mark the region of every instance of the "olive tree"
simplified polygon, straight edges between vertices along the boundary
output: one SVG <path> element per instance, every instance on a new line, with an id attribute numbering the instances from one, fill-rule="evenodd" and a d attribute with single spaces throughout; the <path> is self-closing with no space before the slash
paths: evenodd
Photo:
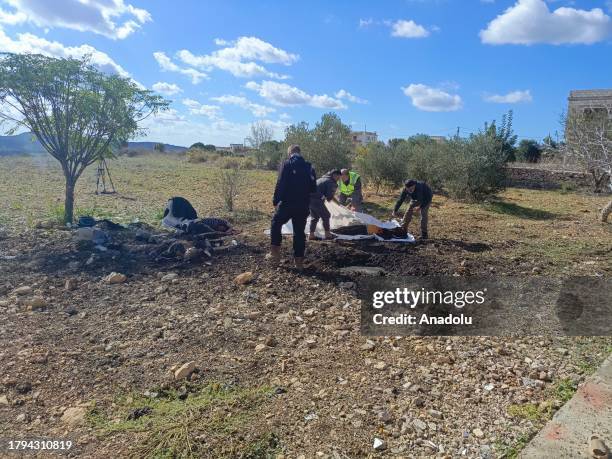
<path id="1" fill-rule="evenodd" d="M 6 133 L 11 134 L 23 129 L 31 131 L 47 152 L 60 162 L 65 179 L 65 223 L 73 222 L 74 194 L 76 182 L 87 167 L 102 158 L 110 155 L 114 146 L 145 132 L 138 124 L 149 116 L 167 108 L 169 104 L 162 97 L 142 88 L 130 79 L 103 73 L 91 65 L 87 59 L 59 59 L 33 54 L 0 53 L 0 123 L 8 126 Z"/>

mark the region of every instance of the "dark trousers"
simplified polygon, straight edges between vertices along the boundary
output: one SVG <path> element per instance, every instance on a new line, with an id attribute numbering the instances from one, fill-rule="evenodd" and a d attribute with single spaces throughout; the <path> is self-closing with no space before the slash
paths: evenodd
<path id="1" fill-rule="evenodd" d="M 272 218 L 271 225 L 271 244 L 275 246 L 280 246 L 282 242 L 282 226 L 290 220 L 292 220 L 293 232 L 293 248 L 295 257 L 300 258 L 304 256 L 305 248 L 305 228 L 309 210 L 307 206 L 289 205 L 281 203 L 278 207 Z"/>
<path id="2" fill-rule="evenodd" d="M 325 231 L 330 231 L 330 221 L 331 215 L 325 204 L 325 203 L 322 199 L 316 198 L 318 199 L 311 199 L 310 204 L 310 215 L 311 219 L 310 226 L 310 232 L 313 233 L 315 232 L 320 218 L 321 219 Z"/>
<path id="3" fill-rule="evenodd" d="M 421 216 L 420 220 L 421 234 L 423 236 L 428 236 L 428 213 L 430 205 L 429 203 L 427 206 L 420 208 L 420 212 Z M 410 205 L 405 214 L 403 220 L 403 227 L 407 230 L 408 227 L 412 219 L 414 212 L 414 206 Z"/>

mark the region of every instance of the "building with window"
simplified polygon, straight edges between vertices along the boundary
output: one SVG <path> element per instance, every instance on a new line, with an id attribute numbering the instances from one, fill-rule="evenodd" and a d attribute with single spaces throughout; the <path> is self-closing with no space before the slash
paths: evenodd
<path id="1" fill-rule="evenodd" d="M 568 99 L 568 114 L 580 112 L 584 114 L 594 113 L 606 113 L 612 118 L 612 89 L 603 89 L 599 90 L 571 90 Z"/>
<path id="2" fill-rule="evenodd" d="M 378 137 L 376 132 L 362 131 L 351 131 L 351 138 L 354 145 L 357 146 L 359 145 L 364 146 L 374 142 L 378 142 Z"/>

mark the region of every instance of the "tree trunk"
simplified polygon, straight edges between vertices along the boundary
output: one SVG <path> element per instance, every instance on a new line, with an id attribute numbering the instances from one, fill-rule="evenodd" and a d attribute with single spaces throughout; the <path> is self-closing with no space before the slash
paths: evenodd
<path id="1" fill-rule="evenodd" d="M 602 209 L 600 217 L 602 222 L 607 222 L 608 218 L 612 212 L 612 200 L 610 200 L 606 206 Z"/>
<path id="2" fill-rule="evenodd" d="M 64 223 L 72 223 L 74 218 L 74 191 L 76 179 L 74 179 L 71 177 L 66 177 L 65 202 Z"/>

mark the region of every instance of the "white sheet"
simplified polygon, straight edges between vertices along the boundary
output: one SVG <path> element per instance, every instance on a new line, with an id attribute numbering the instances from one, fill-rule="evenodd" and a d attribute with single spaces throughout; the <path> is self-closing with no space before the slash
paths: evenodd
<path id="1" fill-rule="evenodd" d="M 410 243 L 415 241 L 414 236 L 409 233 L 406 239 L 384 239 L 375 235 L 343 235 L 334 233 L 334 229 L 358 224 L 373 225 L 386 229 L 392 229 L 400 226 L 400 223 L 396 220 L 381 221 L 368 214 L 352 211 L 332 201 L 326 201 L 325 204 L 330 212 L 331 216 L 330 225 L 332 233 L 336 235 L 338 239 L 345 240 L 352 240 L 375 239 L 380 241 Z M 289 235 L 293 234 L 292 220 L 282 226 L 282 235 Z M 321 219 L 318 223 L 315 233 L 318 237 L 324 237 L 324 231 Z M 310 225 L 310 217 L 308 217 L 305 232 L 308 233 Z M 264 232 L 269 235 L 269 229 Z"/>

